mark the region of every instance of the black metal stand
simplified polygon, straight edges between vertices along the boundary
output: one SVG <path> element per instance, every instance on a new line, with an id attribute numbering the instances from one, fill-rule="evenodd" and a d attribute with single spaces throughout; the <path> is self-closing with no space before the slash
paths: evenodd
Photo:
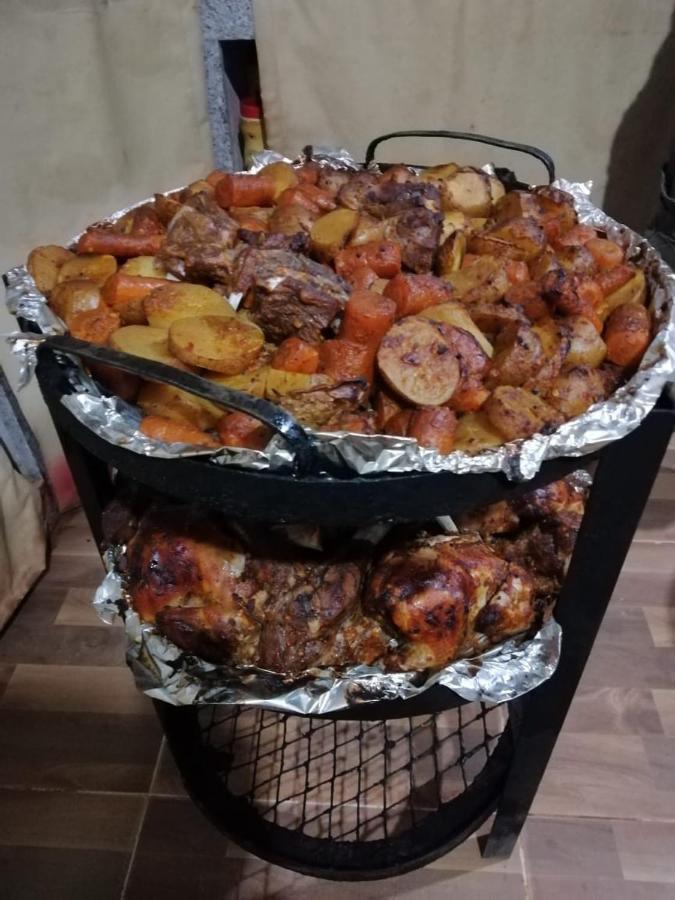
<path id="1" fill-rule="evenodd" d="M 562 653 L 557 672 L 547 683 L 514 702 L 497 707 L 465 703 L 444 688 L 434 688 L 414 700 L 367 704 L 327 717 L 301 717 L 237 707 L 178 708 L 155 704 L 184 781 L 194 800 L 217 827 L 248 850 L 279 865 L 321 877 L 349 880 L 386 877 L 420 867 L 460 843 L 496 810 L 496 817 L 483 849 L 486 856 L 509 855 L 518 838 L 568 710 L 673 429 L 671 408 L 665 398 L 636 431 L 596 454 L 598 463 L 583 522 L 555 614 L 563 629 Z M 387 518 L 414 521 L 484 503 L 544 484 L 592 462 L 588 457 L 547 462 L 535 480 L 514 486 L 500 476 L 403 476 L 388 478 L 303 479 L 223 469 L 193 460 L 149 460 L 108 444 L 78 424 L 62 406 L 54 362 L 43 359 L 37 372 L 95 537 L 101 539 L 101 511 L 114 493 L 113 467 L 132 480 L 175 497 L 186 496 L 252 519 L 286 520 L 291 497 L 305 520 L 330 523 L 333 507 L 356 523 Z"/>

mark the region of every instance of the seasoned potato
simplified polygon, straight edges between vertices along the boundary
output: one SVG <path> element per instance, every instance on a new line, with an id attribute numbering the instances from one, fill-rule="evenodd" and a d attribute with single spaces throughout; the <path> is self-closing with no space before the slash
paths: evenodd
<path id="1" fill-rule="evenodd" d="M 504 385 L 496 388 L 486 401 L 483 408 L 492 426 L 498 430 L 508 441 L 528 437 L 538 432 L 548 433 L 563 422 L 563 418 L 558 411 L 531 392 L 519 387 Z"/>
<path id="2" fill-rule="evenodd" d="M 322 216 L 313 223 L 310 233 L 312 249 L 319 259 L 323 261 L 330 261 L 345 245 L 356 227 L 359 220 L 359 214 L 354 210 L 338 208 Z"/>
<path id="3" fill-rule="evenodd" d="M 130 275 L 157 278 L 166 278 L 167 274 L 159 260 L 153 256 L 139 256 L 128 259 L 120 268 L 120 271 Z"/>
<path id="4" fill-rule="evenodd" d="M 116 330 L 110 337 L 110 344 L 114 349 L 147 359 L 173 366 L 186 371 L 191 371 L 191 367 L 186 365 L 169 351 L 168 335 L 166 330 L 140 325 L 129 325 Z"/>
<path id="5" fill-rule="evenodd" d="M 97 283 L 84 279 L 73 279 L 73 280 L 56 285 L 51 294 L 49 302 L 50 308 L 69 326 L 74 315 L 84 311 L 98 308 L 102 304 L 101 289 Z"/>
<path id="6" fill-rule="evenodd" d="M 484 412 L 480 411 L 463 415 L 458 421 L 454 436 L 454 449 L 471 454 L 477 453 L 487 448 L 497 446 L 503 443 L 504 437 L 492 424 Z"/>
<path id="7" fill-rule="evenodd" d="M 81 311 L 73 315 L 70 320 L 69 326 L 71 337 L 96 344 L 105 345 L 110 341 L 112 334 L 120 327 L 120 318 L 118 314 L 108 308 L 105 304 L 101 303 L 98 307 Z"/>
<path id="8" fill-rule="evenodd" d="M 429 167 L 425 169 L 420 173 L 419 178 L 425 181 L 436 181 L 444 179 L 457 173 L 460 168 L 458 164 L 454 163 L 448 163 Z"/>
<path id="9" fill-rule="evenodd" d="M 262 330 L 255 325 L 230 316 L 208 314 L 178 319 L 172 323 L 169 329 L 169 345 L 171 352 L 185 363 L 229 375 L 236 375 L 241 373 L 254 363 L 264 346 L 264 336 Z"/>
<path id="10" fill-rule="evenodd" d="M 596 368 L 601 365 L 605 358 L 607 351 L 605 343 L 592 322 L 583 316 L 567 316 L 564 323 L 570 328 L 570 346 L 564 362 L 564 368 L 566 369 L 581 365 Z"/>
<path id="11" fill-rule="evenodd" d="M 501 181 L 496 176 L 488 175 L 492 204 L 493 208 L 505 195 L 505 188 Z"/>
<path id="12" fill-rule="evenodd" d="M 295 169 L 288 163 L 280 161 L 266 165 L 261 169 L 259 174 L 269 176 L 274 182 L 275 187 L 274 200 L 276 201 L 285 190 L 298 184 L 299 179 Z"/>
<path id="13" fill-rule="evenodd" d="M 59 271 L 57 279 L 58 283 L 74 279 L 88 279 L 101 285 L 113 274 L 117 271 L 117 262 L 114 256 L 107 254 L 102 255 L 94 254 L 76 255 L 65 261 Z"/>
<path id="14" fill-rule="evenodd" d="M 536 196 L 527 191 L 517 190 L 513 190 L 506 193 L 496 201 L 493 216 L 496 222 L 503 222 L 518 217 L 529 217 L 536 218 L 541 215 L 541 205 Z"/>
<path id="15" fill-rule="evenodd" d="M 470 216 L 489 216 L 491 208 L 492 198 L 489 177 L 482 171 L 470 168 L 463 168 L 444 178 L 441 183 L 442 204 L 444 210 L 458 209 Z"/>
<path id="16" fill-rule="evenodd" d="M 469 332 L 476 340 L 488 357 L 492 357 L 494 351 L 492 345 L 473 321 L 466 308 L 461 303 L 450 301 L 445 303 L 429 307 L 420 313 L 423 317 L 446 323 Z"/>
<path id="17" fill-rule="evenodd" d="M 442 244 L 452 235 L 458 231 L 463 231 L 469 228 L 470 220 L 464 213 L 459 210 L 451 210 L 443 213 L 442 232 L 441 230 L 440 244 Z"/>
<path id="18" fill-rule="evenodd" d="M 299 391 L 307 390 L 330 383 L 330 379 L 324 375 L 290 372 L 280 369 L 268 368 L 265 389 L 267 396 L 271 398 L 277 395 L 282 395 Z"/>
<path id="19" fill-rule="evenodd" d="M 523 324 L 515 324 L 503 329 L 498 335 L 491 367 L 486 382 L 488 387 L 503 385 L 521 386 L 529 379 L 535 378 L 538 370 L 544 361 L 544 356 L 540 339 L 530 326 Z"/>
<path id="20" fill-rule="evenodd" d="M 601 373 L 596 369 L 585 366 L 576 366 L 564 372 L 555 379 L 547 395 L 547 400 L 549 404 L 561 412 L 566 419 L 579 415 L 585 411 L 594 403 L 605 398 L 607 393 L 605 383 Z"/>
<path id="21" fill-rule="evenodd" d="M 161 383 L 147 382 L 141 387 L 137 400 L 138 405 L 146 415 L 160 416 L 204 430 L 212 428 L 223 415 L 223 409 L 209 401 L 172 386 Z"/>
<path id="22" fill-rule="evenodd" d="M 446 277 L 453 288 L 455 297 L 467 303 L 472 303 L 478 301 L 493 302 L 503 297 L 509 285 L 508 280 L 503 262 L 491 256 L 485 256 L 476 260 L 470 265 Z"/>
<path id="23" fill-rule="evenodd" d="M 544 232 L 531 218 L 516 218 L 496 225 L 489 229 L 471 236 L 468 245 L 468 252 L 483 255 L 484 254 L 518 260 L 529 261 L 534 259 L 544 250 L 546 243 Z"/>
<path id="24" fill-rule="evenodd" d="M 168 329 L 174 321 L 199 315 L 215 315 L 234 318 L 235 311 L 224 297 L 212 289 L 203 286 L 181 282 L 167 282 L 167 284 L 156 289 L 143 299 L 143 308 L 149 324 L 153 327 Z"/>
<path id="25" fill-rule="evenodd" d="M 489 302 L 478 301 L 467 305 L 466 309 L 477 328 L 492 341 L 502 329 L 513 325 L 524 324 L 530 324 L 528 319 L 520 309 L 511 305 L 503 300 Z"/>
<path id="26" fill-rule="evenodd" d="M 234 390 L 242 391 L 260 397 L 264 397 L 266 393 L 267 378 L 270 371 L 269 367 L 263 366 L 259 368 L 236 375 L 225 375 L 213 373 L 208 373 L 205 377 L 210 381 L 227 388 Z"/>
<path id="27" fill-rule="evenodd" d="M 645 304 L 647 293 L 645 276 L 643 270 L 638 270 L 631 280 L 617 290 L 609 294 L 598 306 L 596 312 L 603 323 L 608 317 L 612 311 L 620 306 L 628 303 L 639 304 Z"/>
<path id="28" fill-rule="evenodd" d="M 467 246 L 467 240 L 465 232 L 458 230 L 449 236 L 440 246 L 437 256 L 437 268 L 439 276 L 447 276 L 460 270 Z"/>
<path id="29" fill-rule="evenodd" d="M 44 245 L 36 248 L 28 255 L 27 268 L 34 280 L 39 291 L 47 296 L 56 285 L 59 272 L 64 263 L 75 258 L 75 254 L 63 247 L 56 245 Z"/>
<path id="30" fill-rule="evenodd" d="M 385 219 L 377 219 L 365 213 L 360 213 L 354 230 L 349 240 L 349 246 L 356 246 L 377 241 L 381 241 L 385 239 L 391 223 Z"/>
<path id="31" fill-rule="evenodd" d="M 310 233 L 312 227 L 315 221 L 318 217 L 317 213 L 299 204 L 294 204 L 286 206 L 275 207 L 269 220 L 269 231 L 274 233 L 289 234 L 295 234 L 301 232 Z"/>
<path id="32" fill-rule="evenodd" d="M 550 318 L 541 319 L 537 324 L 532 326 L 532 330 L 538 337 L 541 343 L 544 355 L 544 360 L 532 377 L 524 383 L 523 387 L 541 396 L 545 395 L 561 371 L 571 343 L 570 335 L 572 331 L 567 324 Z"/>

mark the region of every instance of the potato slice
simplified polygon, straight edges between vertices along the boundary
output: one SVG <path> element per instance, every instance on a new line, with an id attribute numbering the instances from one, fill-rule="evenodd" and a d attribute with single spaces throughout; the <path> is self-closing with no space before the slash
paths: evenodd
<path id="1" fill-rule="evenodd" d="M 443 220 L 440 241 L 441 245 L 452 235 L 458 231 L 463 231 L 469 227 L 469 220 L 467 216 L 459 210 L 451 210 L 443 213 Z"/>
<path id="2" fill-rule="evenodd" d="M 476 340 L 488 357 L 492 357 L 494 352 L 493 346 L 473 321 L 466 308 L 461 303 L 450 301 L 445 303 L 429 307 L 419 314 L 423 317 L 443 322 L 462 329 L 470 333 Z"/>
<path id="3" fill-rule="evenodd" d="M 153 327 L 168 329 L 175 321 L 200 315 L 216 315 L 230 318 L 235 316 L 235 311 L 224 297 L 215 291 L 204 286 L 180 282 L 168 282 L 165 286 L 158 287 L 143 299 L 143 308 L 149 324 Z"/>
<path id="4" fill-rule="evenodd" d="M 630 281 L 617 290 L 606 296 L 596 309 L 599 318 L 604 322 L 613 311 L 620 306 L 628 303 L 639 304 L 645 304 L 647 295 L 647 290 L 645 276 L 643 270 L 638 270 Z"/>
<path id="5" fill-rule="evenodd" d="M 438 274 L 442 276 L 452 275 L 451 274 L 460 270 L 467 246 L 467 240 L 465 231 L 456 231 L 443 242 L 438 251 L 437 260 Z"/>
<path id="6" fill-rule="evenodd" d="M 27 258 L 27 269 L 34 280 L 39 291 L 47 296 L 56 285 L 59 272 L 64 263 L 75 258 L 75 254 L 63 247 L 56 245 L 45 245 L 33 249 Z"/>
<path id="7" fill-rule="evenodd" d="M 357 246 L 371 242 L 384 240 L 391 224 L 390 220 L 384 219 L 378 219 L 365 213 L 360 213 L 357 224 L 349 241 L 349 246 Z"/>
<path id="8" fill-rule="evenodd" d="M 488 178 L 490 186 L 491 200 L 493 206 L 500 201 L 505 194 L 505 188 L 501 181 L 496 176 L 488 175 Z"/>
<path id="9" fill-rule="evenodd" d="M 124 272 L 130 275 L 157 278 L 167 278 L 167 273 L 157 258 L 153 256 L 139 256 L 128 259 L 120 268 L 120 271 Z"/>
<path id="10" fill-rule="evenodd" d="M 359 214 L 354 210 L 343 208 L 338 208 L 322 216 L 313 223 L 310 233 L 312 248 L 317 257 L 323 261 L 329 261 L 344 247 L 359 222 Z"/>
<path id="11" fill-rule="evenodd" d="M 258 397 L 264 397 L 266 393 L 267 378 L 270 371 L 269 367 L 264 366 L 257 369 L 239 374 L 230 376 L 212 373 L 207 374 L 205 377 L 209 380 L 223 387 L 245 392 Z"/>
<path id="12" fill-rule="evenodd" d="M 453 175 L 458 172 L 460 168 L 458 164 L 454 163 L 447 163 L 426 168 L 420 173 L 419 178 L 425 181 L 435 181 L 444 179 Z"/>
<path id="13" fill-rule="evenodd" d="M 567 420 L 585 412 L 592 404 L 605 398 L 606 394 L 605 384 L 601 373 L 596 369 L 581 365 L 573 367 L 565 371 L 555 379 L 547 396 L 548 403 L 562 413 Z"/>
<path id="14" fill-rule="evenodd" d="M 493 426 L 485 413 L 480 412 L 469 413 L 460 417 L 454 435 L 454 449 L 470 454 L 474 454 L 488 448 L 501 445 L 504 441 L 502 434 Z"/>
<path id="15" fill-rule="evenodd" d="M 544 232 L 533 220 L 523 217 L 500 223 L 486 231 L 475 234 L 470 238 L 468 246 L 469 252 L 481 255 L 489 255 L 524 261 L 531 261 L 544 250 L 546 243 Z"/>
<path id="16" fill-rule="evenodd" d="M 514 218 L 527 216 L 537 218 L 541 215 L 542 210 L 540 202 L 535 195 L 528 191 L 518 190 L 513 190 L 506 193 L 496 201 L 493 216 L 496 222 L 504 222 L 510 219 Z"/>
<path id="17" fill-rule="evenodd" d="M 64 262 L 59 271 L 57 279 L 58 283 L 75 279 L 88 279 L 101 285 L 113 274 L 117 271 L 117 262 L 114 256 L 107 254 L 102 255 L 94 254 L 82 254 L 73 257 Z"/>
<path id="18" fill-rule="evenodd" d="M 570 328 L 570 346 L 564 361 L 564 369 L 580 366 L 587 366 L 591 368 L 596 368 L 601 365 L 607 354 L 606 344 L 591 321 L 583 316 L 570 316 L 565 318 L 565 324 Z"/>
<path id="19" fill-rule="evenodd" d="M 254 363 L 264 346 L 264 333 L 254 324 L 245 322 L 235 317 L 208 314 L 175 320 L 169 330 L 169 346 L 171 351 L 186 363 L 229 375 L 236 375 L 243 372 Z"/>
<path id="20" fill-rule="evenodd" d="M 559 412 L 533 393 L 520 387 L 503 385 L 496 388 L 486 401 L 483 408 L 492 426 L 500 432 L 507 441 L 529 437 L 538 432 L 549 432 L 562 423 L 563 419 Z"/>
<path id="21" fill-rule="evenodd" d="M 448 282 L 453 286 L 455 297 L 469 303 L 480 301 L 487 302 L 493 302 L 502 298 L 510 285 L 506 273 L 504 262 L 492 256 L 482 256 L 470 265 L 445 277 Z"/>
<path id="22" fill-rule="evenodd" d="M 69 326 L 74 315 L 87 310 L 95 309 L 101 306 L 102 300 L 100 286 L 93 281 L 85 279 L 73 279 L 73 280 L 56 285 L 51 294 L 49 302 L 50 308 Z"/>
<path id="23" fill-rule="evenodd" d="M 223 414 L 223 408 L 183 390 L 163 383 L 148 382 L 143 385 L 138 395 L 137 404 L 147 415 L 162 416 L 177 422 L 191 425 L 202 430 L 207 430 L 213 427 Z"/>
<path id="24" fill-rule="evenodd" d="M 142 325 L 130 325 L 118 329 L 111 335 L 110 344 L 114 349 L 147 359 L 173 366 L 186 371 L 192 371 L 191 367 L 186 365 L 169 351 L 168 335 L 166 330 Z"/>
<path id="25" fill-rule="evenodd" d="M 324 375 L 313 375 L 305 373 L 288 372 L 284 370 L 269 368 L 268 370 L 266 384 L 266 395 L 268 397 L 312 389 L 312 388 L 329 383 L 330 380 Z"/>
<path id="26" fill-rule="evenodd" d="M 444 210 L 458 209 L 470 216 L 488 216 L 491 210 L 492 198 L 490 184 L 487 174 L 481 171 L 470 168 L 463 168 L 450 176 L 443 179 L 441 187 L 443 206 Z"/>
<path id="27" fill-rule="evenodd" d="M 275 185 L 274 201 L 287 189 L 293 187 L 298 184 L 299 178 L 293 166 L 283 161 L 279 161 L 267 165 L 262 168 L 259 173 L 271 177 Z"/>

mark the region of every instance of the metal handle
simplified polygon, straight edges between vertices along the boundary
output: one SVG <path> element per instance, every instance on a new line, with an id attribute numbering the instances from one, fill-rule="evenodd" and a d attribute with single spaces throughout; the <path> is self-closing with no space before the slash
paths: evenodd
<path id="1" fill-rule="evenodd" d="M 285 440 L 293 454 L 293 462 L 296 474 L 303 474 L 313 469 L 317 460 L 312 440 L 299 423 L 283 409 L 267 401 L 242 392 L 217 385 L 197 375 L 182 371 L 174 367 L 94 344 L 67 336 L 49 336 L 42 341 L 39 348 L 45 347 L 95 362 L 103 363 L 150 380 L 165 383 L 181 389 L 219 405 L 249 414 L 279 433 Z"/>
<path id="2" fill-rule="evenodd" d="M 544 151 L 534 146 L 519 143 L 483 135 L 472 133 L 438 130 L 409 130 L 389 133 L 378 137 L 371 141 L 366 150 L 365 159 L 366 166 L 372 162 L 378 145 L 393 138 L 410 137 L 439 137 L 477 142 L 527 154 L 537 159 L 546 168 L 550 185 L 555 178 L 555 165 L 553 159 Z"/>

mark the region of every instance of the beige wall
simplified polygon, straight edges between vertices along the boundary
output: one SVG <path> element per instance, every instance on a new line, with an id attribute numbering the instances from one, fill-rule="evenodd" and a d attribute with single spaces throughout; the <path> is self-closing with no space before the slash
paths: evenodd
<path id="1" fill-rule="evenodd" d="M 0 209 L 2 213 L 0 269 L 23 262 L 29 250 L 38 243 L 61 243 L 100 216 L 149 195 L 191 181 L 210 167 L 211 153 L 202 70 L 197 0 L 3 0 L 0 36 Z M 58 458 L 57 442 L 35 384 L 21 393 L 21 400 L 51 462 Z M 0 362 L 12 381 L 17 367 L 4 346 L 0 350 Z M 12 324 L 1 303 L 0 331 L 11 330 Z"/>

